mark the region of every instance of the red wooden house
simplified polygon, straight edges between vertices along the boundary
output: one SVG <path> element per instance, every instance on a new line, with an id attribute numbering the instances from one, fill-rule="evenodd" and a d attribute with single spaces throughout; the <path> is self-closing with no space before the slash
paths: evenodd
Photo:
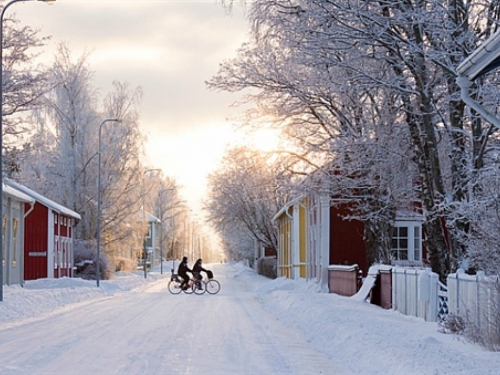
<path id="1" fill-rule="evenodd" d="M 323 286 L 328 284 L 328 268 L 332 265 L 357 265 L 365 276 L 369 268 L 364 239 L 364 225 L 361 221 L 349 219 L 349 204 L 336 202 L 334 198 L 327 196 L 312 196 L 307 198 L 303 197 L 289 202 L 274 218 L 278 226 L 278 277 L 317 279 Z M 412 211 L 398 210 L 393 225 L 393 233 L 391 251 L 393 265 L 422 265 L 425 258 L 425 251 L 422 238 L 422 228 L 423 218 L 421 214 Z"/>
<path id="2" fill-rule="evenodd" d="M 330 230 L 329 234 L 330 248 L 329 254 L 330 264 L 347 265 L 357 264 L 360 269 L 366 277 L 370 265 L 367 262 L 366 249 L 364 241 L 364 224 L 358 220 L 346 220 L 345 218 L 349 216 L 349 210 L 343 205 L 335 207 L 330 207 Z M 420 213 L 414 211 L 404 210 L 397 210 L 395 218 L 392 237 L 391 256 L 393 265 L 408 266 L 423 266 L 426 255 L 423 239 L 423 233 L 422 229 L 423 217 Z"/>
<path id="3" fill-rule="evenodd" d="M 31 207 L 26 207 L 24 238 L 24 280 L 29 280 L 45 278 L 73 277 L 73 249 L 74 227 L 81 218 L 79 214 L 37 193 L 30 189 L 11 180 L 5 179 L 6 184 L 24 193 L 35 200 L 35 204 Z"/>

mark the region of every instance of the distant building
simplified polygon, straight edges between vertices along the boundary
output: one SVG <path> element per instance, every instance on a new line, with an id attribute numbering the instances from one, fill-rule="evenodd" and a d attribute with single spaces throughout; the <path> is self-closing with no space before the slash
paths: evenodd
<path id="1" fill-rule="evenodd" d="M 148 266 L 153 267 L 159 264 L 161 256 L 160 251 L 160 229 L 161 221 L 154 216 L 146 212 L 146 219 L 148 227 L 148 231 L 144 239 L 144 243 L 143 245 L 147 255 L 146 262 Z"/>

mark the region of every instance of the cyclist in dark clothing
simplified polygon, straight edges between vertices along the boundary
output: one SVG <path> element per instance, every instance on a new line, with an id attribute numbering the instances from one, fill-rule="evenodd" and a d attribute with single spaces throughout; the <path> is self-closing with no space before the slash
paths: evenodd
<path id="1" fill-rule="evenodd" d="M 178 275 L 183 278 L 182 279 L 181 288 L 184 289 L 187 287 L 188 282 L 190 278 L 187 274 L 187 272 L 193 273 L 193 270 L 190 269 L 187 262 L 187 257 L 183 257 L 182 261 L 181 262 L 178 267 Z"/>
<path id="2" fill-rule="evenodd" d="M 200 280 L 202 279 L 201 273 L 202 271 L 207 273 L 207 270 L 202 267 L 202 259 L 198 259 L 195 263 L 193 267 L 192 272 L 194 276 L 195 279 Z"/>

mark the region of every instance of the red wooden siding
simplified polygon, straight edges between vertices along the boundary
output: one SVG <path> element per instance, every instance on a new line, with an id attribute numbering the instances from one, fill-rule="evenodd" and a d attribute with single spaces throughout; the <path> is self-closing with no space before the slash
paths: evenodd
<path id="1" fill-rule="evenodd" d="M 47 273 L 48 263 L 48 220 L 48 208 L 40 203 L 36 202 L 33 211 L 29 213 L 25 220 L 25 230 L 24 263 L 24 280 L 31 280 L 48 277 Z M 25 208 L 26 212 L 30 210 L 30 205 L 26 203 Z"/>
<path id="2" fill-rule="evenodd" d="M 25 258 L 24 277 L 25 280 L 31 280 L 49 277 L 48 270 L 49 262 L 54 265 L 53 274 L 55 278 L 72 276 L 72 263 L 71 240 L 72 231 L 70 227 L 72 219 L 58 214 L 54 214 L 53 244 L 53 252 L 49 254 L 49 208 L 36 201 L 34 208 L 25 219 L 25 245 L 24 254 Z M 26 204 L 26 210 L 28 211 L 30 207 Z"/>
<path id="3" fill-rule="evenodd" d="M 330 264 L 345 265 L 349 265 L 358 264 L 359 268 L 365 276 L 368 270 L 365 245 L 363 239 L 364 227 L 363 223 L 357 220 L 343 220 L 341 216 L 347 216 L 348 212 L 346 208 L 330 207 Z"/>

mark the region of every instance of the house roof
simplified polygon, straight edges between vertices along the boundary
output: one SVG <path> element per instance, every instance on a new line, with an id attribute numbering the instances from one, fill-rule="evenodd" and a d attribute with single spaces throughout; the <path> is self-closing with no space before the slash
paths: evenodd
<path id="1" fill-rule="evenodd" d="M 395 220 L 398 221 L 424 221 L 424 218 L 422 214 L 408 209 L 399 209 L 397 210 L 396 211 L 396 215 Z"/>
<path id="2" fill-rule="evenodd" d="M 35 199 L 10 186 L 9 186 L 4 183 L 3 186 L 3 193 L 7 195 L 9 195 L 17 199 L 31 204 L 35 203 Z"/>
<path id="3" fill-rule="evenodd" d="M 45 197 L 21 184 L 17 183 L 12 180 L 5 178 L 4 180 L 4 184 L 13 188 L 25 194 L 56 212 L 79 220 L 82 219 L 80 215 L 74 211 Z"/>
<path id="4" fill-rule="evenodd" d="M 298 198 L 293 199 L 287 203 L 278 211 L 272 219 L 274 221 L 275 221 L 281 216 L 291 207 L 297 204 L 301 205 L 303 200 L 306 198 L 303 196 L 296 197 Z"/>
<path id="5" fill-rule="evenodd" d="M 147 212 L 146 213 L 146 219 L 148 222 L 152 222 L 159 223 L 162 221 L 151 214 Z"/>

